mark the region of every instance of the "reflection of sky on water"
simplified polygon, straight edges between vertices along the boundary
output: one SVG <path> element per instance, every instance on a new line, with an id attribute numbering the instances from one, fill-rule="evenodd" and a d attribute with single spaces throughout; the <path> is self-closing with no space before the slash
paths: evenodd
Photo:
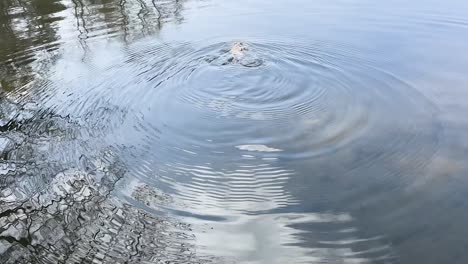
<path id="1" fill-rule="evenodd" d="M 198 251 L 209 255 L 222 256 L 237 263 L 353 263 L 390 263 L 394 257 L 388 244 L 384 244 L 384 239 L 380 237 L 366 238 L 358 238 L 359 232 L 353 225 L 353 219 L 349 214 L 320 213 L 284 213 L 282 214 L 274 214 L 243 216 L 235 217 L 225 221 L 209 223 L 196 231 Z"/>

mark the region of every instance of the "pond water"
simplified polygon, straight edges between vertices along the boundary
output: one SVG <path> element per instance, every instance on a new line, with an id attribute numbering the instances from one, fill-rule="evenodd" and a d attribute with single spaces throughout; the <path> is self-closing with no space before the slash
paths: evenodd
<path id="1" fill-rule="evenodd" d="M 468 161 L 468 70 L 468 2 L 461 0 L 438 1 L 304 0 L 278 1 L 162 0 L 2 0 L 0 6 L 0 263 L 423 263 L 468 263 Z"/>

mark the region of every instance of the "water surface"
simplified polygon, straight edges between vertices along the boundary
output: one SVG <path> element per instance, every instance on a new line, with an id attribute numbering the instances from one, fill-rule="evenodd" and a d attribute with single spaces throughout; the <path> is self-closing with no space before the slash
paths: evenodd
<path id="1" fill-rule="evenodd" d="M 467 212 L 466 208 L 468 139 L 465 132 L 468 127 L 466 79 L 468 34 L 468 5 L 463 1 L 386 1 L 288 1 L 150 0 L 71 0 L 8 0 L 0 2 L 0 263 L 468 263 Z"/>

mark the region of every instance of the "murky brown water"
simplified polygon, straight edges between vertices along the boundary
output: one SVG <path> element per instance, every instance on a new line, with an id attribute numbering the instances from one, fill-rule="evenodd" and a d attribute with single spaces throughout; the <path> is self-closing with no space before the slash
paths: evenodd
<path id="1" fill-rule="evenodd" d="M 468 117 L 467 88 L 468 5 L 463 1 L 367 1 L 294 1 L 144 0 L 62 0 L 5 0 L 0 2 L 0 263 L 438 263 L 468 263 L 467 195 Z"/>

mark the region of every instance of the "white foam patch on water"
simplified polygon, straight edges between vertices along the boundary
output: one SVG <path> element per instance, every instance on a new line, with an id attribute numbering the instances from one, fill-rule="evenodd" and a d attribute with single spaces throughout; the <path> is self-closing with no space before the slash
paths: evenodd
<path id="1" fill-rule="evenodd" d="M 240 150 L 250 151 L 265 152 L 279 152 L 284 150 L 280 149 L 269 147 L 265 145 L 240 145 L 235 147 L 239 149 Z"/>

